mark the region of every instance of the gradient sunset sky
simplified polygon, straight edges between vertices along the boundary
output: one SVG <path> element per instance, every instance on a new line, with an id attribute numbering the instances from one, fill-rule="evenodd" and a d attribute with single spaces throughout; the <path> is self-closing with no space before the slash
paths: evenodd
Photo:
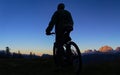
<path id="1" fill-rule="evenodd" d="M 56 10 L 57 6 L 61 2 L 65 4 L 67 10 L 71 12 L 74 22 L 74 30 L 71 34 L 72 40 L 76 42 L 82 51 L 86 50 L 87 49 L 98 49 L 102 46 L 107 45 L 111 46 L 114 49 L 119 46 L 120 46 L 120 0 L 0 0 L 0 50 L 4 50 L 6 46 L 10 47 L 12 52 L 16 52 L 19 50 L 24 53 L 30 52 L 30 51 L 38 53 L 52 53 L 52 48 L 54 40 L 54 35 L 52 36 L 46 36 L 45 34 L 45 30 L 51 18 L 51 17 Z"/>

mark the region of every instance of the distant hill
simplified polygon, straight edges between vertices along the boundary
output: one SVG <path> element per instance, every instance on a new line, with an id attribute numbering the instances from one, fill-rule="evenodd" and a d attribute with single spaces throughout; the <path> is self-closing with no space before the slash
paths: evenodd
<path id="1" fill-rule="evenodd" d="M 103 52 L 97 51 L 91 52 L 91 51 L 86 53 L 82 53 L 82 60 L 83 64 L 88 64 L 101 63 L 115 61 L 120 60 L 120 51 L 115 50 L 113 51 Z M 45 58 L 50 58 L 53 56 L 48 54 L 44 54 L 40 57 Z"/>
<path id="2" fill-rule="evenodd" d="M 98 63 L 107 62 L 120 60 L 120 51 L 115 51 L 105 52 L 101 52 L 97 51 L 99 52 L 85 53 L 82 54 L 82 59 L 84 64 L 94 63 Z"/>
<path id="3" fill-rule="evenodd" d="M 45 58 L 51 58 L 53 56 L 48 54 L 44 54 L 40 57 Z"/>
<path id="4" fill-rule="evenodd" d="M 15 52 L 11 53 L 11 52 L 8 53 L 4 50 L 0 50 L 0 58 L 40 58 L 40 56 L 29 54 L 21 54 L 20 52 L 18 53 L 13 53 Z"/>

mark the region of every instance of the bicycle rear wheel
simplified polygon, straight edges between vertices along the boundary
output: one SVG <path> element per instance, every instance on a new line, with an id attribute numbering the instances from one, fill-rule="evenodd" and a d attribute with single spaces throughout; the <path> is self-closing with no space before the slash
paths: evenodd
<path id="1" fill-rule="evenodd" d="M 71 41 L 67 44 L 71 53 L 70 57 L 72 60 L 72 64 L 74 72 L 78 73 L 76 74 L 78 75 L 80 72 L 82 68 L 82 59 L 80 50 L 76 43 L 75 43 Z"/>

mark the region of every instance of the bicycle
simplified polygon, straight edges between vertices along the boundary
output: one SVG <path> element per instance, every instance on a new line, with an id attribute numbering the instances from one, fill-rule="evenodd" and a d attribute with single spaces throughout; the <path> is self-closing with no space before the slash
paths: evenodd
<path id="1" fill-rule="evenodd" d="M 71 40 L 67 41 L 65 41 L 63 46 L 64 52 L 62 56 L 63 63 L 61 63 L 65 65 L 63 66 L 67 65 L 71 66 L 70 65 L 73 67 L 74 73 L 75 71 L 77 75 L 79 75 L 80 71 L 81 73 L 82 67 L 82 58 L 80 50 L 76 43 Z M 58 53 L 57 49 L 58 51 L 56 44 L 56 43 L 55 41 L 53 48 L 53 57 L 56 64 L 59 60 Z M 53 32 L 51 33 L 49 34 L 56 34 Z"/>

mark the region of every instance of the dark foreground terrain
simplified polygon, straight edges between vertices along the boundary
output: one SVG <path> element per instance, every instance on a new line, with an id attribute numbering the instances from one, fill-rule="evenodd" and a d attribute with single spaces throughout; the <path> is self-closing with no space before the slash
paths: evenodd
<path id="1" fill-rule="evenodd" d="M 52 59 L 51 58 L 47 59 L 40 58 L 38 59 L 0 59 L 0 75 L 75 75 L 74 73 L 69 70 L 56 72 L 55 70 L 56 68 L 54 64 Z M 116 61 L 111 62 L 107 62 L 96 64 L 95 63 L 93 64 L 94 63 L 89 64 L 85 64 L 83 65 L 83 69 L 80 75 L 120 75 L 120 61 L 118 60 Z"/>

